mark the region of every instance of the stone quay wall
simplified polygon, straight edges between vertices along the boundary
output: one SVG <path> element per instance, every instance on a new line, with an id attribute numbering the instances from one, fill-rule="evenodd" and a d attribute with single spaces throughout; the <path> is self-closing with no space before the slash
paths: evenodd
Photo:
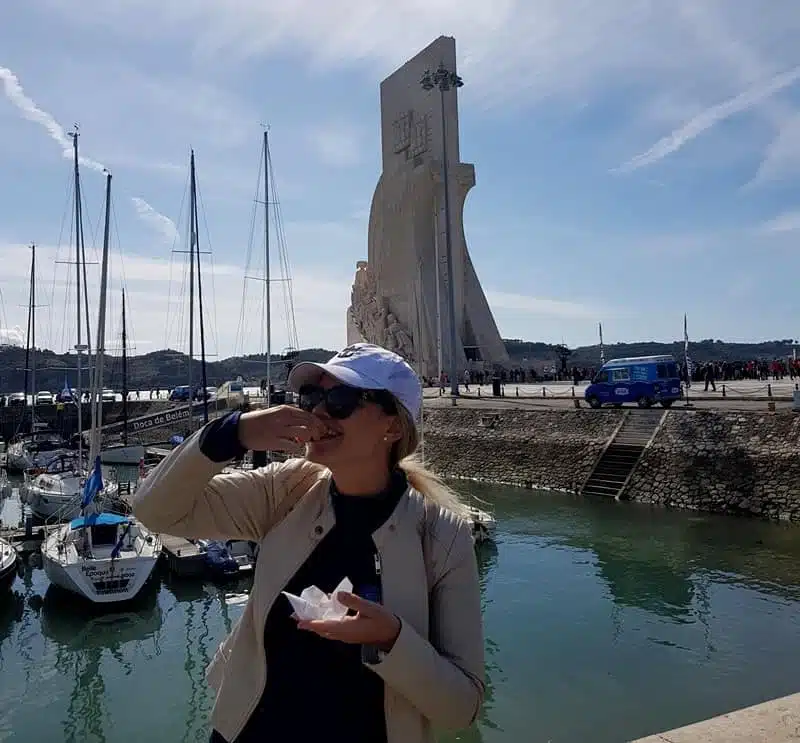
<path id="1" fill-rule="evenodd" d="M 646 449 L 622 496 L 635 501 L 697 510 L 757 515 L 771 519 L 800 520 L 800 415 L 793 413 L 733 412 L 704 410 L 692 412 L 670 412 L 650 447 Z"/>
<path id="2" fill-rule="evenodd" d="M 426 461 L 439 474 L 446 477 L 471 479 L 534 488 L 576 491 L 588 476 L 609 438 L 622 422 L 623 412 L 618 410 L 585 411 L 575 410 L 528 411 L 512 409 L 498 409 L 462 408 L 436 408 L 425 411 L 423 423 L 424 448 Z"/>
<path id="3" fill-rule="evenodd" d="M 643 503 L 697 510 L 746 514 L 782 520 L 800 520 L 800 415 L 795 413 L 731 412 L 715 410 L 689 411 L 669 411 L 650 446 L 645 450 L 621 497 Z M 461 407 L 426 409 L 424 417 L 424 442 L 426 462 L 440 475 L 528 487 L 578 492 L 625 415 L 626 410 L 548 410 L 486 409 Z"/>

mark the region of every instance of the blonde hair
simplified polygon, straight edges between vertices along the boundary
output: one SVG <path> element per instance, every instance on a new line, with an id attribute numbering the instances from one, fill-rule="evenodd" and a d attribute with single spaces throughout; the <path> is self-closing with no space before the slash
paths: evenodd
<path id="1" fill-rule="evenodd" d="M 401 430 L 401 437 L 392 447 L 390 454 L 390 469 L 397 467 L 405 473 L 409 485 L 433 503 L 452 512 L 462 518 L 469 518 L 469 511 L 456 492 L 442 481 L 440 477 L 426 467 L 417 450 L 420 442 L 418 430 L 412 417 L 405 407 L 396 402 Z"/>

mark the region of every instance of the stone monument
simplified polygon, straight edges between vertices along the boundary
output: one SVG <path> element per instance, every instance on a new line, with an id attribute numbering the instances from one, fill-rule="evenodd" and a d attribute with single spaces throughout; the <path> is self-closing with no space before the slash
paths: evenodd
<path id="1" fill-rule="evenodd" d="M 368 261 L 358 261 L 347 318 L 348 344 L 363 341 L 380 344 L 404 356 L 422 375 L 436 380 L 440 370 L 449 371 L 451 321 L 456 323 L 456 359 L 459 376 L 467 369 L 489 371 L 510 361 L 467 250 L 463 225 L 463 209 L 467 194 L 475 184 L 474 166 L 460 162 L 457 97 L 456 89 L 425 91 L 420 83 L 426 69 L 433 71 L 443 64 L 451 73 L 456 71 L 455 39 L 441 36 L 381 83 L 382 170 L 371 204 L 368 238 Z M 446 242 L 446 215 L 444 207 L 443 155 L 446 148 L 447 156 L 455 306 L 455 319 L 450 318 Z M 443 117 L 447 136 L 447 148 L 443 147 Z"/>

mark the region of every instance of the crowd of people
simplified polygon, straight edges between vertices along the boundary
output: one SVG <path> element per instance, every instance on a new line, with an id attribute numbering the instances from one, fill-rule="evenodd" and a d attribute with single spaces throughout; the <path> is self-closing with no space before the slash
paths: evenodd
<path id="1" fill-rule="evenodd" d="M 690 380 L 694 383 L 703 383 L 714 390 L 716 381 L 725 382 L 744 380 L 754 380 L 763 382 L 800 379 L 800 359 L 786 359 L 776 358 L 771 360 L 763 359 L 754 359 L 747 361 L 716 361 L 692 364 Z M 502 369 L 497 373 L 502 383 L 532 384 L 548 381 L 564 382 L 569 380 L 576 386 L 584 382 L 590 382 L 596 375 L 599 367 L 574 365 L 569 369 L 552 366 L 540 371 L 533 367 L 523 368 Z M 494 373 L 486 371 L 465 370 L 459 382 L 468 389 L 470 385 L 485 385 L 493 382 Z M 449 385 L 449 377 L 444 371 L 437 384 L 433 378 L 423 378 L 423 384 L 427 387 L 438 386 L 443 389 Z M 685 382 L 689 377 L 685 363 L 679 363 L 681 379 Z"/>

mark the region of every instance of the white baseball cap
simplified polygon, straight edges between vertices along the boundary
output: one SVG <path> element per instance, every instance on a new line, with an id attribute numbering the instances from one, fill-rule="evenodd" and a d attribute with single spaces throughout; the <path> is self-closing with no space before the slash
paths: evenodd
<path id="1" fill-rule="evenodd" d="M 419 416 L 422 404 L 422 388 L 419 378 L 411 366 L 400 356 L 382 347 L 366 343 L 356 343 L 345 348 L 325 363 L 307 362 L 300 362 L 290 370 L 287 383 L 291 391 L 298 392 L 303 385 L 318 383 L 323 373 L 329 375 L 345 385 L 361 389 L 389 391 L 415 419 Z"/>

